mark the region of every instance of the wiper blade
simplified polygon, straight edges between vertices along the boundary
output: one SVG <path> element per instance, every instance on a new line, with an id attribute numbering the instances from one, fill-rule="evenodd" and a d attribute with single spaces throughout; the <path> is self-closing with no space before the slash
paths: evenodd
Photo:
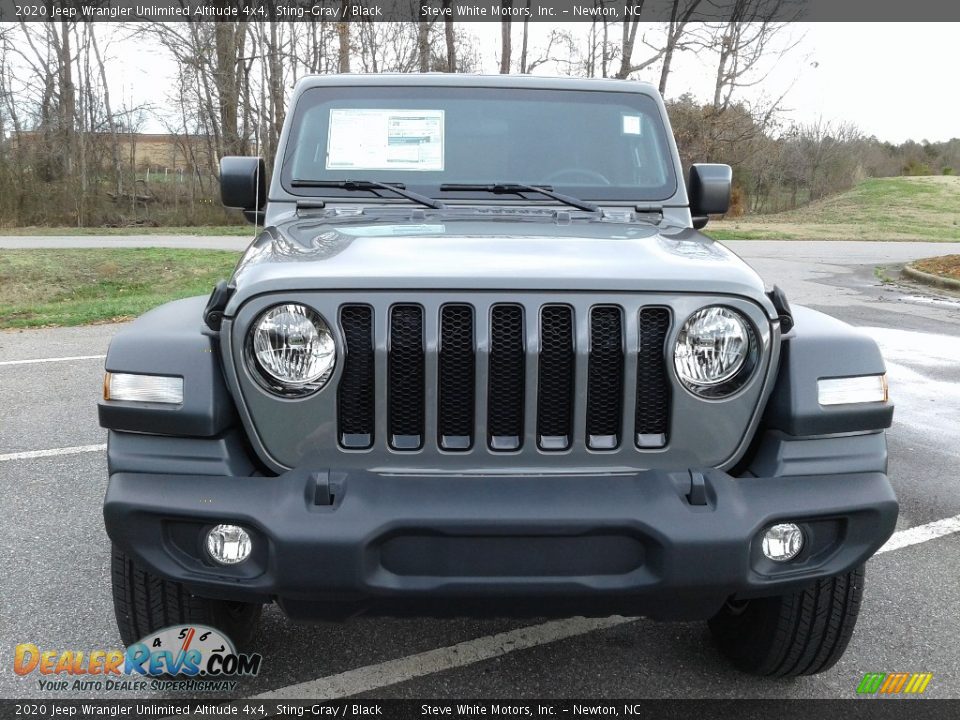
<path id="1" fill-rule="evenodd" d="M 552 186 L 546 185 L 532 185 L 520 183 L 466 184 L 451 184 L 440 184 L 440 191 L 456 192 L 461 191 L 483 191 L 495 194 L 522 194 L 526 192 L 535 192 L 567 205 L 586 211 L 601 214 L 601 208 L 593 203 L 561 193 L 553 191 Z"/>
<path id="2" fill-rule="evenodd" d="M 446 207 L 443 202 L 435 199 L 406 189 L 403 183 L 387 183 L 370 180 L 317 180 L 295 179 L 290 182 L 292 187 L 321 188 L 335 188 L 354 191 L 388 190 L 408 199 L 434 209 L 442 209 Z"/>

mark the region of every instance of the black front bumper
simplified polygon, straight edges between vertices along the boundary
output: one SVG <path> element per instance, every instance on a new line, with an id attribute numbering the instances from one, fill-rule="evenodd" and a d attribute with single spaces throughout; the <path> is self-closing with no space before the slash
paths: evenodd
<path id="1" fill-rule="evenodd" d="M 780 594 L 819 578 L 848 571 L 867 560 L 893 533 L 899 505 L 883 473 L 737 479 L 715 469 L 703 472 L 704 486 L 691 488 L 691 473 L 654 471 L 590 476 L 424 476 L 321 472 L 304 467 L 277 477 L 232 477 L 115 473 L 111 477 L 104 510 L 107 532 L 117 545 L 156 574 L 185 584 L 196 594 L 250 601 L 276 600 L 292 618 L 315 619 L 366 612 L 387 614 L 544 616 L 625 614 L 690 619 L 710 617 L 730 598 Z M 249 560 L 234 567 L 215 566 L 202 549 L 206 530 L 220 521 L 249 527 L 255 548 Z M 791 563 L 775 564 L 761 554 L 760 533 L 778 520 L 796 522 L 805 529 L 806 547 Z"/>

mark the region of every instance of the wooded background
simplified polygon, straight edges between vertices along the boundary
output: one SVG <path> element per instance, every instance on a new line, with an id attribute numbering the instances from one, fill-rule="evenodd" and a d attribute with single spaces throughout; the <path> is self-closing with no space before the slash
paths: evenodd
<path id="1" fill-rule="evenodd" d="M 344 72 L 478 72 L 478 39 L 470 25 L 446 19 L 415 22 L 250 21 L 102 24 L 66 20 L 42 23 L 0 23 L 0 224 L 91 226 L 222 224 L 239 220 L 219 207 L 216 166 L 221 156 L 259 152 L 272 165 L 291 87 L 304 74 Z M 541 29 L 536 22 L 501 22 L 498 61 L 500 73 L 547 72 L 574 76 L 653 79 L 665 97 L 685 167 L 697 160 L 732 164 L 736 176 L 732 214 L 778 212 L 848 188 L 864 177 L 947 174 L 960 172 L 960 138 L 938 143 L 910 141 L 896 145 L 863 135 L 854 124 L 832 121 L 797 124 L 783 121 L 784 87 L 760 100 L 749 89 L 765 82 L 765 69 L 794 48 L 778 0 L 734 0 L 732 17 L 720 23 L 691 22 L 691 17 L 703 0 L 674 0 L 669 22 L 587 22 Z M 177 70 L 172 87 L 156 87 L 154 103 L 133 106 L 111 95 L 106 69 L 119 42 L 155 47 Z M 671 95 L 671 71 L 680 53 L 696 53 L 710 70 L 714 94 L 708 98 Z M 143 133 L 144 126 L 161 122 L 165 133 Z M 504 6 L 529 5 L 530 0 L 500 0 Z M 594 0 L 599 7 L 624 0 Z"/>

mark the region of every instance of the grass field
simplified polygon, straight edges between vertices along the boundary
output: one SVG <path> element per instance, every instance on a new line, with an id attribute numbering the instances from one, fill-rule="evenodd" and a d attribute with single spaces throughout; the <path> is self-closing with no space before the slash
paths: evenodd
<path id="1" fill-rule="evenodd" d="M 86 227 L 82 228 L 72 227 L 47 227 L 43 226 L 19 227 L 0 227 L 0 236 L 126 236 L 149 235 L 186 235 L 209 236 L 252 236 L 254 226 L 247 224 L 224 226 L 199 226 L 181 227 L 175 226 L 153 227 Z"/>
<path id="2" fill-rule="evenodd" d="M 949 176 L 868 179 L 849 191 L 785 213 L 711 222 L 706 229 L 707 234 L 720 240 L 751 239 L 924 241 L 960 241 L 960 177 Z"/>
<path id="3" fill-rule="evenodd" d="M 239 258 L 239 252 L 140 248 L 130 249 L 5 250 L 0 253 L 0 328 L 67 326 L 128 319 L 170 300 L 209 293 L 217 281 L 230 276 Z"/>

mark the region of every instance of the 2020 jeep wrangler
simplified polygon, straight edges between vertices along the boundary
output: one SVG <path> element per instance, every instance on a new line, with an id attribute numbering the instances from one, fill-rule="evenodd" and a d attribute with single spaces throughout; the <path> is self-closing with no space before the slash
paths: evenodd
<path id="1" fill-rule="evenodd" d="M 263 603 L 275 602 L 293 619 L 345 618 L 359 613 L 542 616 L 621 614 L 707 620 L 720 648 L 738 667 L 756 674 L 785 676 L 820 672 L 838 661 L 853 631 L 863 588 L 864 563 L 892 534 L 899 508 L 886 474 L 885 430 L 892 419 L 881 355 L 873 339 L 826 315 L 789 304 L 731 251 L 696 231 L 729 206 L 731 171 L 726 165 L 694 165 L 684 179 L 663 101 L 652 87 L 634 82 L 447 74 L 306 77 L 296 86 L 268 188 L 262 159 L 227 157 L 221 163 L 222 200 L 264 227 L 229 278 L 207 298 L 184 299 L 155 309 L 117 333 L 109 349 L 100 422 L 109 432 L 109 484 L 103 512 L 112 547 L 116 618 L 125 644 L 172 623 L 209 623 L 248 643 Z"/>

